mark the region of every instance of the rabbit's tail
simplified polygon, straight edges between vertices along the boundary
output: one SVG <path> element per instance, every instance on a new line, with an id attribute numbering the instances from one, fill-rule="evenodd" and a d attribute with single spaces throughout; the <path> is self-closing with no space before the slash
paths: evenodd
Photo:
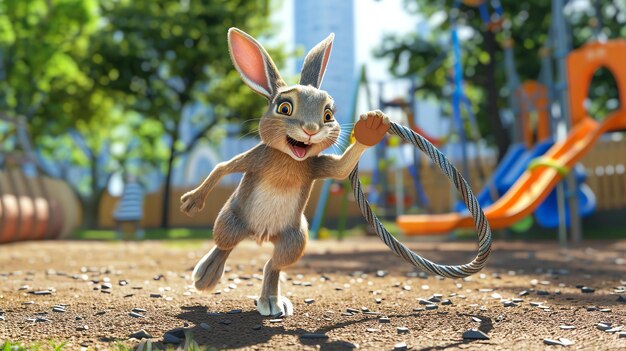
<path id="1" fill-rule="evenodd" d="M 192 274 L 194 285 L 197 290 L 210 291 L 218 284 L 224 272 L 224 268 L 226 260 L 232 250 L 223 250 L 215 246 L 212 250 L 202 257 L 195 267 Z"/>

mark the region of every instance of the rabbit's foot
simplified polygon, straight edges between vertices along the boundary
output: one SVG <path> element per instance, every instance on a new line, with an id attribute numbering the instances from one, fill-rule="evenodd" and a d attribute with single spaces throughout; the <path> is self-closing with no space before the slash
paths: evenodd
<path id="1" fill-rule="evenodd" d="M 293 314 L 293 306 L 291 302 L 286 298 L 282 296 L 270 296 L 268 297 L 261 297 L 255 301 L 257 309 L 262 316 L 289 316 Z"/>
<path id="2" fill-rule="evenodd" d="M 181 205 L 180 210 L 189 216 L 193 216 L 197 212 L 201 211 L 204 208 L 205 202 L 204 196 L 197 190 L 193 190 L 184 194 L 181 198 Z"/>
<path id="3" fill-rule="evenodd" d="M 221 250 L 215 246 L 211 251 L 204 256 L 197 264 L 194 269 L 192 275 L 194 285 L 197 290 L 208 291 L 212 290 L 219 282 L 224 272 L 224 268 L 226 260 L 230 252 L 229 250 Z"/>

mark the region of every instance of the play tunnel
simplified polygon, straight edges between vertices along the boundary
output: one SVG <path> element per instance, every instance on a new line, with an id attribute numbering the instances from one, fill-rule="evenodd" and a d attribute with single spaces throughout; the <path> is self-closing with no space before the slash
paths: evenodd
<path id="1" fill-rule="evenodd" d="M 28 176 L 19 167 L 13 167 L 9 169 L 0 170 L 0 244 L 17 241 L 59 239 L 67 238 L 80 223 L 81 213 L 79 202 L 72 191 L 66 183 L 59 180 L 41 176 Z"/>

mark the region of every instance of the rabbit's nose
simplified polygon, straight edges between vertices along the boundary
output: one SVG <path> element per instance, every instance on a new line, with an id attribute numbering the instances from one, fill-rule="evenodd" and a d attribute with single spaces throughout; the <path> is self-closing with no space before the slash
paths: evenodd
<path id="1" fill-rule="evenodd" d="M 318 133 L 319 131 L 319 126 L 318 126 L 314 124 L 307 124 L 302 127 L 303 130 L 307 135 L 312 136 Z"/>

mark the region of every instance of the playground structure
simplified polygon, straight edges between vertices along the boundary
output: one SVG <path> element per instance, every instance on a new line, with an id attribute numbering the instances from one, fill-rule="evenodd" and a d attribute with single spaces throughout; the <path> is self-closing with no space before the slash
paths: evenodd
<path id="1" fill-rule="evenodd" d="M 604 133 L 626 129 L 626 108 L 623 106 L 609 115 L 602 121 L 597 121 L 587 114 L 584 104 L 594 72 L 602 66 L 611 71 L 616 80 L 619 92 L 620 101 L 626 101 L 626 67 L 623 63 L 626 59 L 626 40 L 613 40 L 604 43 L 593 42 L 571 52 L 567 58 L 567 70 L 569 81 L 570 108 L 572 128 L 565 139 L 556 143 L 531 167 L 524 172 L 507 193 L 484 211 L 493 229 L 498 229 L 509 227 L 534 211 L 547 197 L 555 186 L 563 179 L 566 174 L 593 146 Z M 397 222 L 400 228 L 407 234 L 432 233 L 445 233 L 457 228 L 471 228 L 473 224 L 472 219 L 462 212 L 430 216 L 410 215 L 399 216 Z"/>
<path id="2" fill-rule="evenodd" d="M 38 166 L 26 129 L 25 121 L 21 120 L 16 121 L 4 115 L 0 115 L 0 120 L 14 125 L 16 130 L 16 143 L 20 146 L 21 152 L 11 152 L 4 155 L 4 169 L 0 171 L 0 244 L 14 241 L 56 239 L 67 238 L 79 226 L 81 215 L 81 209 L 78 201 L 70 188 L 65 182 L 40 175 L 38 170 L 33 169 Z M 32 171 L 26 172 L 27 167 Z"/>

